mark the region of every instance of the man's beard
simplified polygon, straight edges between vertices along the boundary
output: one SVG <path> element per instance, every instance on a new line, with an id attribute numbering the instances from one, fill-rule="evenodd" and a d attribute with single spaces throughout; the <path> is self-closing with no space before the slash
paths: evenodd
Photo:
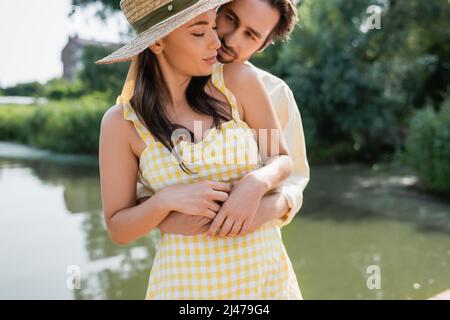
<path id="1" fill-rule="evenodd" d="M 225 64 L 229 63 L 233 63 L 236 59 L 237 61 L 238 56 L 234 51 L 233 49 L 226 47 L 226 45 L 224 45 L 224 43 L 223 39 L 220 39 L 220 41 L 222 45 L 220 49 L 218 50 L 218 54 L 217 58 L 219 62 Z M 222 55 L 221 52 L 222 50 L 225 54 L 226 55 Z"/>
<path id="2" fill-rule="evenodd" d="M 225 64 L 233 63 L 234 61 L 235 60 L 231 59 L 228 60 L 222 57 L 223 56 L 219 54 L 221 53 L 218 53 L 217 58 L 217 59 L 220 63 Z"/>

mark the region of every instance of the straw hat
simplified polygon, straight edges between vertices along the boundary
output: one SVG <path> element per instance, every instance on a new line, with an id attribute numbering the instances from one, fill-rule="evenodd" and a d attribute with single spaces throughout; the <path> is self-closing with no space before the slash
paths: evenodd
<path id="1" fill-rule="evenodd" d="M 96 62 L 96 64 L 109 64 L 118 62 L 131 60 L 140 53 L 160 39 L 197 16 L 209 10 L 231 1 L 232 0 L 120 0 L 120 6 L 122 11 L 137 35 L 132 41 L 106 57 Z"/>

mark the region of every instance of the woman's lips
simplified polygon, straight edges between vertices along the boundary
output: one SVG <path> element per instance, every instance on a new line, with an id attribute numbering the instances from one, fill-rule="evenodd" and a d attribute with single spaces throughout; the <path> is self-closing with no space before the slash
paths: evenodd
<path id="1" fill-rule="evenodd" d="M 206 63 L 211 64 L 215 64 L 217 61 L 217 55 L 215 55 L 209 58 L 203 59 Z"/>

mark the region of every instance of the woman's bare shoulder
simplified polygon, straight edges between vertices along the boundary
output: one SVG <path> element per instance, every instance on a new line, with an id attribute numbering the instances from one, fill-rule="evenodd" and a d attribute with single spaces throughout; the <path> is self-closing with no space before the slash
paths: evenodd
<path id="1" fill-rule="evenodd" d="M 126 119 L 124 115 L 124 106 L 120 104 L 116 104 L 108 109 L 103 116 L 101 124 L 101 137 L 121 145 L 125 148 L 131 150 L 134 155 L 139 158 L 141 153 L 146 146 L 142 139 L 139 135 L 132 121 Z"/>
<path id="2" fill-rule="evenodd" d="M 102 118 L 101 125 L 101 131 L 105 133 L 112 139 L 120 139 L 123 141 L 130 133 L 130 125 L 123 115 L 124 110 L 122 105 L 117 104 L 107 109 Z M 131 141 L 128 138 L 127 141 Z"/>
<path id="3" fill-rule="evenodd" d="M 124 119 L 123 114 L 123 106 L 118 104 L 117 104 L 115 105 L 114 105 L 108 109 L 106 111 L 103 116 L 102 120 L 102 124 L 109 125 L 114 125 L 112 124 L 118 125 L 126 120 Z"/>
<path id="4" fill-rule="evenodd" d="M 263 84 L 256 70 L 252 66 L 241 63 L 233 63 L 224 66 L 224 80 L 228 88 L 235 96 L 239 106 L 241 108 L 244 115 L 244 121 L 247 122 L 247 114 L 254 112 L 261 111 L 261 103 L 266 102 L 269 100 Z"/>
<path id="5" fill-rule="evenodd" d="M 244 88 L 252 81 L 258 81 L 258 74 L 256 70 L 252 66 L 242 63 L 232 63 L 224 65 L 224 79 L 227 85 L 233 87 L 240 87 L 244 86 Z"/>
<path id="6" fill-rule="evenodd" d="M 131 133 L 134 128 L 132 122 L 124 118 L 124 106 L 120 104 L 116 104 L 109 108 L 104 114 L 102 120 L 101 127 L 113 127 L 119 133 L 117 134 L 122 134 Z"/>

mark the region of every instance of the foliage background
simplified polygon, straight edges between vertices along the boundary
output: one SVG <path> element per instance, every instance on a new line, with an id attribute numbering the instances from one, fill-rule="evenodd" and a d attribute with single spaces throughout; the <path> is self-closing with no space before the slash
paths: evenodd
<path id="1" fill-rule="evenodd" d="M 436 155 L 448 157 L 447 153 L 438 148 L 450 146 L 450 139 L 445 131 L 450 125 L 444 106 L 448 106 L 450 87 L 450 5 L 448 0 L 305 0 L 298 3 L 300 22 L 289 41 L 273 45 L 251 60 L 254 64 L 284 79 L 294 92 L 303 121 L 309 160 L 312 164 L 317 163 L 377 162 L 402 159 L 403 163 L 416 167 L 426 185 L 441 191 L 450 189 L 429 183 L 437 172 L 450 182 L 450 175 L 444 164 L 449 158 L 436 159 Z M 14 139 L 52 148 L 58 144 L 54 134 L 70 139 L 67 147 L 57 147 L 58 151 L 96 153 L 93 142 L 83 143 L 96 135 L 98 126 L 94 125 L 87 139 L 71 140 L 70 135 L 83 130 L 91 130 L 81 122 L 99 123 L 103 111 L 112 104 L 119 93 L 129 65 L 125 63 L 98 67 L 94 62 L 109 53 L 108 49 L 89 46 L 84 52 L 82 59 L 83 69 L 79 72 L 76 82 L 69 84 L 60 79 L 54 79 L 45 84 L 27 83 L 0 90 L 0 95 L 46 96 L 53 102 L 41 112 L 32 111 L 32 117 L 26 108 L 0 107 L 0 139 Z M 72 0 L 73 5 L 81 8 L 101 3 L 98 15 L 102 20 L 119 10 L 119 0 Z M 370 15 L 367 10 L 372 5 L 377 5 L 382 9 L 380 29 L 368 30 L 365 26 Z M 417 156 L 419 146 L 424 147 L 430 143 L 435 147 L 423 164 L 427 169 L 407 158 Z M 28 122 L 31 116 L 35 131 L 23 130 L 19 134 L 14 128 Z M 49 119 L 61 111 L 64 124 L 59 130 Z M 435 145 L 430 140 L 429 127 L 433 127 L 441 142 Z M 86 103 L 97 103 L 92 114 L 79 107 Z M 68 133 L 62 136 L 62 129 L 67 127 Z M 72 113 L 74 120 L 67 122 Z M 429 166 L 442 166 L 438 170 Z M 103 97 L 103 101 L 98 100 L 99 94 Z M 27 138 L 26 131 L 33 136 Z M 58 111 L 50 111 L 54 106 Z M 95 115 L 99 118 L 91 119 Z"/>

